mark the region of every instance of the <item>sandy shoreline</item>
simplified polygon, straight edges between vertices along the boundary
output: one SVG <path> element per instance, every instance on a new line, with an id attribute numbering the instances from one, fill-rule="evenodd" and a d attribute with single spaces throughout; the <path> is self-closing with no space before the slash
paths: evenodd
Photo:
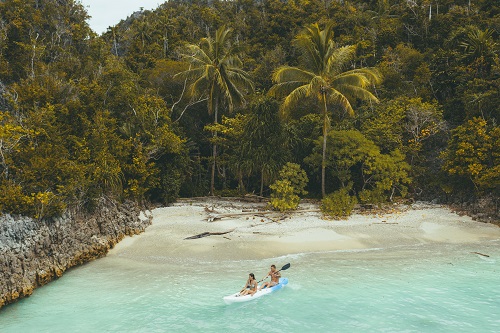
<path id="1" fill-rule="evenodd" d="M 213 200 L 191 201 L 185 200 L 174 205 L 153 210 L 153 223 L 143 234 L 127 238 L 110 251 L 109 256 L 123 256 L 129 259 L 143 261 L 153 261 L 158 257 L 175 259 L 226 260 L 258 259 L 269 258 L 296 253 L 386 248 L 399 246 L 479 243 L 485 241 L 500 240 L 500 228 L 495 225 L 477 222 L 466 216 L 460 216 L 443 206 L 418 203 L 411 206 L 398 206 L 393 213 L 381 215 L 353 215 L 348 220 L 336 221 L 322 219 L 315 205 L 306 203 L 298 207 L 302 212 L 293 213 L 284 219 L 282 214 L 262 214 L 263 204 Z M 206 232 L 220 233 L 230 231 L 226 234 L 188 240 L 184 238 Z M 216 218 L 213 222 L 209 222 L 212 218 Z"/>

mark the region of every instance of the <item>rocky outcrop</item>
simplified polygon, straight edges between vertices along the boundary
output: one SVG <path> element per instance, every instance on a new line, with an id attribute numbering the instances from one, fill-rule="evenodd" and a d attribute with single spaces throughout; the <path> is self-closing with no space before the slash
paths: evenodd
<path id="1" fill-rule="evenodd" d="M 135 203 L 127 202 L 120 205 L 110 204 L 102 205 L 95 214 L 84 216 L 67 212 L 61 217 L 53 219 L 40 221 L 32 218 L 0 215 L 0 307 L 23 297 L 31 295 L 34 289 L 60 277 L 68 268 L 105 256 L 109 249 L 113 248 L 123 237 L 143 232 L 147 226 L 151 224 L 151 216 L 146 217 Z"/>
<path id="2" fill-rule="evenodd" d="M 451 204 L 452 209 L 456 212 L 461 215 L 466 215 L 470 216 L 474 220 L 487 223 L 492 223 L 500 226 L 500 197 L 484 197 L 477 199 L 455 203 Z"/>

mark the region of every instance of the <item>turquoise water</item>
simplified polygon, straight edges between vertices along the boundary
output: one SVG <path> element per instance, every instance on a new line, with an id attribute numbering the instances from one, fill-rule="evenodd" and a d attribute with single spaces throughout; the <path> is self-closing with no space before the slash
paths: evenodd
<path id="1" fill-rule="evenodd" d="M 430 245 L 355 252 L 343 251 L 314 254 L 300 254 L 259 261 L 231 261 L 215 262 L 173 261 L 162 257 L 144 258 L 143 262 L 132 261 L 123 256 L 110 256 L 69 271 L 60 279 L 38 290 L 30 297 L 0 310 L 0 332 L 266 332 L 500 332 L 499 242 L 489 242 L 478 245 Z M 251 302 L 228 305 L 224 304 L 222 297 L 235 291 L 244 284 L 247 275 L 251 270 L 258 277 L 265 275 L 267 266 L 275 262 L 279 267 L 290 261 L 292 267 L 283 274 L 291 280 L 285 289 Z M 470 253 L 475 251 L 491 255 L 486 257 Z"/>

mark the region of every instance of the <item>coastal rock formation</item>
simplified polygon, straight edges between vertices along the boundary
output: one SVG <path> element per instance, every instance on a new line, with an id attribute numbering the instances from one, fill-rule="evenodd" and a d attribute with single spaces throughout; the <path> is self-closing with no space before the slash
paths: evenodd
<path id="1" fill-rule="evenodd" d="M 473 200 L 464 200 L 458 203 L 457 202 L 450 204 L 454 211 L 460 215 L 468 215 L 474 220 L 487 223 L 492 223 L 500 226 L 500 198 L 491 196 L 485 197 Z"/>
<path id="2" fill-rule="evenodd" d="M 60 277 L 69 268 L 105 256 L 109 249 L 113 248 L 124 236 L 142 233 L 147 226 L 151 224 L 152 216 L 141 214 L 139 206 L 131 201 L 120 205 L 111 204 L 103 205 L 92 215 L 86 216 L 67 212 L 61 217 L 41 221 L 25 217 L 16 217 L 9 215 L 0 215 L 0 307 L 23 297 L 31 295 L 34 289 Z"/>

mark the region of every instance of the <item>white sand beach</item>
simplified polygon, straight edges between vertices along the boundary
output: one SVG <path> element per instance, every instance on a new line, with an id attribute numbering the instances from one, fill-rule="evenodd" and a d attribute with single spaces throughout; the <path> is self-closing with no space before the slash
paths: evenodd
<path id="1" fill-rule="evenodd" d="M 153 223 L 143 234 L 125 239 L 110 252 L 109 256 L 125 254 L 127 258 L 140 260 L 153 261 L 158 257 L 175 259 L 220 260 L 262 259 L 284 255 L 307 252 L 385 248 L 410 245 L 475 243 L 500 239 L 500 228 L 495 225 L 473 221 L 470 217 L 458 215 L 445 206 L 420 203 L 395 206 L 391 213 L 383 214 L 355 214 L 346 220 L 333 220 L 323 219 L 317 205 L 306 203 L 301 204 L 298 211 L 286 215 L 278 212 L 271 213 L 264 209 L 266 204 L 231 201 L 212 198 L 200 200 L 181 200 L 174 205 L 153 210 Z M 222 234 L 187 240 L 185 238 L 205 232 Z"/>

